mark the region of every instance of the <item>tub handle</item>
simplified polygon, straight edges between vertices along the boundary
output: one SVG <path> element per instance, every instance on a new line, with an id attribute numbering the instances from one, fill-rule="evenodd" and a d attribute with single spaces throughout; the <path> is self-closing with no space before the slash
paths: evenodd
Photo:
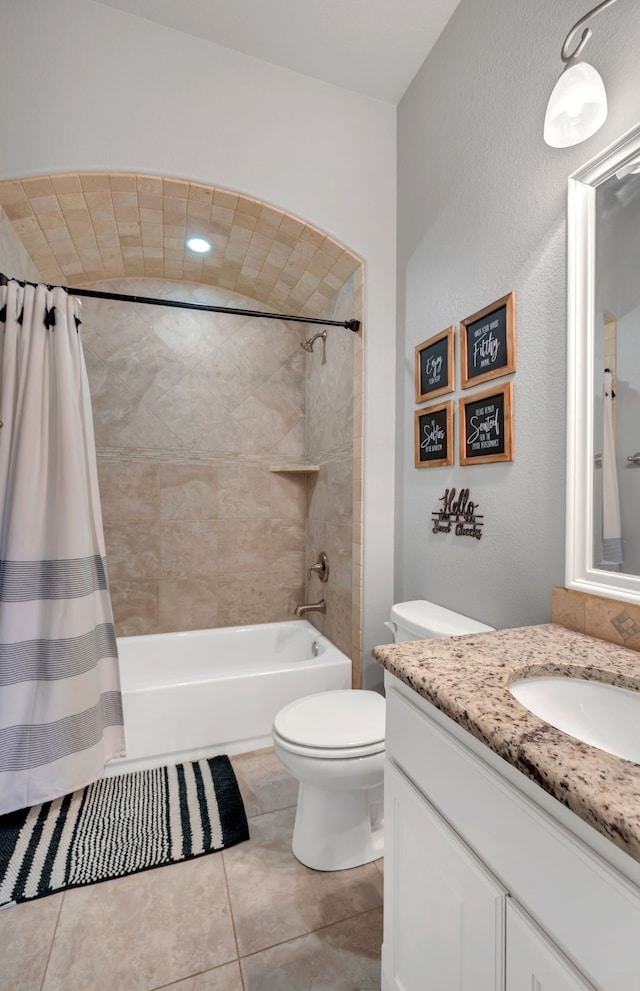
<path id="1" fill-rule="evenodd" d="M 329 573 L 329 563 L 328 558 L 325 552 L 320 552 L 317 559 L 317 562 L 308 568 L 308 580 L 311 580 L 312 573 L 317 573 L 320 581 L 324 583 L 328 581 Z"/>

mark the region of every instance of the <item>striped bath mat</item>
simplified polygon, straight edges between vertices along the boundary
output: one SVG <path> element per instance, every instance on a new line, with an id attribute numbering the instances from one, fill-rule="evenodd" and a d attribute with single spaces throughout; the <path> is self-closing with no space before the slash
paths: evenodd
<path id="1" fill-rule="evenodd" d="M 229 847 L 249 838 L 246 815 L 234 772 L 227 755 L 103 779 L 62 798 L 0 817 L 0 907 L 40 897 L 68 888 L 81 886 L 188 859 Z"/>

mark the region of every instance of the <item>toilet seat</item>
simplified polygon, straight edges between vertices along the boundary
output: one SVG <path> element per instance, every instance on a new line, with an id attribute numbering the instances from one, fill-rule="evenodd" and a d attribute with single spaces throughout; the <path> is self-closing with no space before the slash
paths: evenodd
<path id="1" fill-rule="evenodd" d="M 273 727 L 274 737 L 283 748 L 291 753 L 327 759 L 340 759 L 362 757 L 382 752 L 385 747 L 385 703 L 383 697 L 374 691 L 351 690 L 340 690 L 321 693 L 299 699 L 284 707 L 276 716 Z"/>
<path id="2" fill-rule="evenodd" d="M 281 737 L 274 730 L 273 737 L 275 742 L 283 749 L 291 753 L 312 758 L 331 759 L 346 759 L 364 757 L 384 752 L 385 748 L 384 741 L 357 748 L 325 748 L 311 747 L 292 743 Z"/>

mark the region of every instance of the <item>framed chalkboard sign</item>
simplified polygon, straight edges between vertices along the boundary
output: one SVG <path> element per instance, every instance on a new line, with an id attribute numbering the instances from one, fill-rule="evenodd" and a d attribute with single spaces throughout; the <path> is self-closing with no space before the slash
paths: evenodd
<path id="1" fill-rule="evenodd" d="M 516 370 L 515 313 L 515 293 L 512 292 L 467 318 L 461 322 L 461 383 L 463 389 L 504 376 Z"/>
<path id="2" fill-rule="evenodd" d="M 514 461 L 513 383 L 509 382 L 503 385 L 459 400 L 460 438 L 460 465 L 510 461 Z"/>
<path id="3" fill-rule="evenodd" d="M 450 400 L 442 404 L 415 411 L 414 429 L 415 451 L 415 468 L 423 468 L 453 465 L 454 461 L 453 416 L 453 401 Z"/>
<path id="4" fill-rule="evenodd" d="M 443 332 L 417 345 L 415 349 L 415 377 L 416 403 L 420 404 L 452 391 L 454 387 L 454 351 L 455 327 L 451 326 Z"/>

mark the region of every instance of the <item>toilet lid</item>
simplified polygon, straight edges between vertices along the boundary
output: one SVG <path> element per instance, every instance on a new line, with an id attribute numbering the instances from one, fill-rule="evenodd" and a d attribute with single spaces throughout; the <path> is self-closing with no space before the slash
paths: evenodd
<path id="1" fill-rule="evenodd" d="M 275 717 L 274 730 L 282 739 L 298 745 L 329 750 L 362 747 L 383 742 L 385 734 L 385 703 L 383 697 L 374 691 L 354 690 L 338 690 L 311 695 L 295 701 L 284 707 Z"/>

